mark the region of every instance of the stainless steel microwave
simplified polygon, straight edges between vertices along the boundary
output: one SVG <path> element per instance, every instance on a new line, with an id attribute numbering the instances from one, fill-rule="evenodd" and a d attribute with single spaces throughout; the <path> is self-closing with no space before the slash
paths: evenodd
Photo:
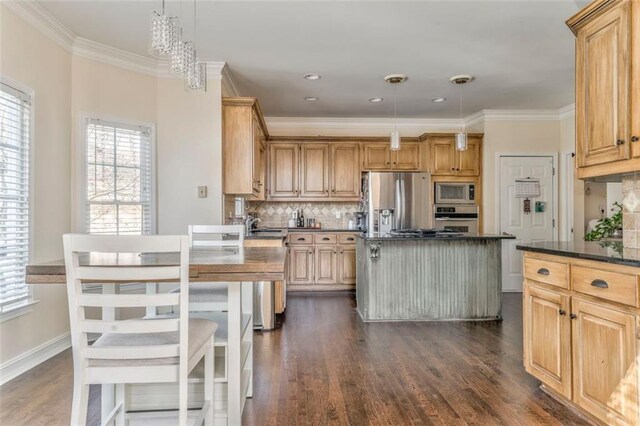
<path id="1" fill-rule="evenodd" d="M 435 204 L 475 204 L 475 184 L 467 182 L 437 182 L 435 185 Z"/>

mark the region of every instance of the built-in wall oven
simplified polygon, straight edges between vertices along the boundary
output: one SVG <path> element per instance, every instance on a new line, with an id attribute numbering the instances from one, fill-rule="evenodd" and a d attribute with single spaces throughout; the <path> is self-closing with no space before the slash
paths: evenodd
<path id="1" fill-rule="evenodd" d="M 475 204 L 475 184 L 471 182 L 435 182 L 435 204 Z"/>
<path id="2" fill-rule="evenodd" d="M 474 205 L 446 204 L 436 204 L 434 207 L 434 219 L 435 228 L 439 230 L 448 230 L 468 234 L 478 234 L 478 206 Z"/>

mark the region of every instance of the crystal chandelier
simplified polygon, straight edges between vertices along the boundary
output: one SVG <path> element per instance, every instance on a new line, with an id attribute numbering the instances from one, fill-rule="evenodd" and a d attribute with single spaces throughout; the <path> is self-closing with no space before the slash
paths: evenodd
<path id="1" fill-rule="evenodd" d="M 194 0 L 194 14 L 193 18 L 194 34 L 194 43 L 190 59 L 187 70 L 185 81 L 185 86 L 187 90 L 192 90 L 196 91 L 201 90 L 206 92 L 206 72 L 207 74 L 206 63 L 198 62 L 195 48 L 195 44 L 197 41 L 197 32 L 196 9 L 196 0 Z"/>
<path id="2" fill-rule="evenodd" d="M 461 151 L 467 150 L 468 146 L 467 134 L 466 130 L 465 125 L 462 118 L 462 92 L 460 88 L 459 105 L 459 118 L 462 123 L 462 127 L 461 131 L 455 134 L 455 146 L 456 150 Z M 468 83 L 474 79 L 474 77 L 470 75 L 458 75 L 450 78 L 451 83 L 458 85 L 462 85 Z"/>
<path id="3" fill-rule="evenodd" d="M 194 52 L 193 42 L 183 40 L 182 35 L 182 30 L 181 28 L 179 35 L 175 40 L 171 54 L 171 70 L 176 73 L 186 75 L 192 65 Z"/>
<path id="4" fill-rule="evenodd" d="M 176 18 L 167 16 L 165 12 L 165 1 L 163 0 L 161 13 L 154 11 L 152 12 L 151 21 L 151 33 L 149 53 L 157 57 L 168 57 L 171 53 L 176 36 L 177 28 L 177 23 Z"/>

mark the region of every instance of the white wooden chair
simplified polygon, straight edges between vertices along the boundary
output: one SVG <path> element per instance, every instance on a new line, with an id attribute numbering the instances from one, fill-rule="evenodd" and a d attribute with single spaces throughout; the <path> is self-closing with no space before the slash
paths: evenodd
<path id="1" fill-rule="evenodd" d="M 222 248 L 226 247 L 235 248 L 242 250 L 244 246 L 244 225 L 191 225 L 188 227 L 189 241 L 192 248 Z M 189 308 L 191 312 L 203 312 L 228 311 L 228 283 L 220 282 L 215 283 L 194 283 L 190 285 L 189 304 Z M 237 239 L 223 239 L 224 236 L 237 236 Z"/>
<path id="2" fill-rule="evenodd" d="M 74 384 L 71 425 L 85 425 L 90 384 L 116 384 L 116 403 L 110 414 L 102 419 L 102 425 L 110 424 L 123 425 L 127 423 L 125 383 L 179 383 L 178 424 L 182 426 L 187 424 L 188 375 L 204 357 L 204 404 L 194 424 L 212 425 L 214 420 L 213 398 L 214 390 L 214 339 L 217 323 L 205 320 L 188 318 L 189 273 L 189 238 L 185 236 L 107 236 L 68 234 L 63 236 L 74 366 Z M 179 280 L 181 292 L 160 294 L 88 294 L 82 292 L 82 282 L 116 283 Z M 179 305 L 181 313 L 176 317 L 126 320 L 87 319 L 84 312 L 87 307 L 111 308 L 172 306 Z M 130 253 L 179 253 L 179 264 L 175 266 L 82 266 L 78 253 L 92 252 L 92 258 L 114 259 L 116 255 L 121 259 Z M 88 341 L 88 333 L 102 334 L 91 346 Z"/>

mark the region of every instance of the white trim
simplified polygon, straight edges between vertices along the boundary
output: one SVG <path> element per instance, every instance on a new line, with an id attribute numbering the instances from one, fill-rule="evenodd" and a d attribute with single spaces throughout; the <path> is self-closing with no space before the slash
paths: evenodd
<path id="1" fill-rule="evenodd" d="M 370 130 L 390 130 L 396 122 L 394 118 L 343 118 L 321 117 L 266 117 L 265 120 L 269 129 L 277 133 L 277 129 L 281 128 L 296 129 L 323 129 L 350 128 Z M 400 130 L 405 129 L 413 129 L 417 128 L 423 131 L 440 131 L 456 129 L 462 127 L 463 121 L 459 119 L 447 119 L 399 118 L 397 122 L 397 126 Z"/>
<path id="2" fill-rule="evenodd" d="M 236 84 L 229 66 L 225 64 L 221 69 L 222 83 L 223 89 L 226 88 L 226 91 L 233 96 L 237 97 L 242 95 L 241 94 Z"/>
<path id="3" fill-rule="evenodd" d="M 34 305 L 40 302 L 38 300 L 28 299 L 24 304 L 14 307 L 7 311 L 0 313 L 0 324 L 18 317 L 31 313 L 33 310 L 33 305 Z M 30 287 L 30 294 L 32 293 Z"/>
<path id="4" fill-rule="evenodd" d="M 554 241 L 558 241 L 559 233 L 559 214 L 558 203 L 559 199 L 558 188 L 558 180 L 559 176 L 558 169 L 558 152 L 552 152 L 530 153 L 528 152 L 497 152 L 495 155 L 495 186 L 497 193 L 494 202 L 494 208 L 496 213 L 495 218 L 495 227 L 496 233 L 501 233 L 500 224 L 501 215 L 500 202 L 501 174 L 500 159 L 503 157 L 552 157 L 552 167 L 556 170 L 552 180 L 553 198 L 553 212 L 552 217 L 555 221 L 555 227 L 553 227 L 553 235 Z"/>
<path id="5" fill-rule="evenodd" d="M 559 119 L 562 120 L 570 117 L 575 116 L 575 103 L 568 105 L 565 107 L 559 109 L 558 111 Z"/>
<path id="6" fill-rule="evenodd" d="M 484 120 L 485 121 L 550 121 L 559 119 L 559 110 L 555 109 L 524 109 L 522 110 L 483 110 Z"/>
<path id="7" fill-rule="evenodd" d="M 151 140 L 151 204 L 152 208 L 151 217 L 151 226 L 152 234 L 157 233 L 157 165 L 156 129 L 154 123 L 147 123 L 105 115 L 93 114 L 86 112 L 78 112 L 78 133 L 76 143 L 76 154 L 75 193 L 73 198 L 74 202 L 75 218 L 74 223 L 75 232 L 83 233 L 87 231 L 85 225 L 86 208 L 84 201 L 84 196 L 86 189 L 86 124 L 89 119 L 96 119 L 126 125 L 147 127 L 151 129 L 150 142 Z"/>
<path id="8" fill-rule="evenodd" d="M 71 52 L 73 43 L 76 37 L 74 33 L 57 19 L 43 8 L 35 0 L 11 0 L 9 1 L 2 1 L 2 5 L 31 25 L 47 37 L 69 52 Z"/>
<path id="9" fill-rule="evenodd" d="M 54 356 L 71 347 L 71 342 L 70 333 L 67 332 L 12 359 L 0 365 L 0 386 L 15 378 Z"/>
<path id="10" fill-rule="evenodd" d="M 104 63 L 125 69 L 153 76 L 157 76 L 159 72 L 160 64 L 156 59 L 132 53 L 116 48 L 80 37 L 76 37 L 72 47 L 72 51 L 73 55 Z"/>
<path id="11" fill-rule="evenodd" d="M 563 161 L 562 186 L 564 191 L 563 198 L 566 202 L 564 219 L 565 225 L 565 234 L 562 238 L 566 241 L 573 241 L 575 234 L 574 227 L 575 229 L 574 218 L 574 176 L 575 171 L 574 164 L 574 153 L 570 152 L 562 152 Z"/>

